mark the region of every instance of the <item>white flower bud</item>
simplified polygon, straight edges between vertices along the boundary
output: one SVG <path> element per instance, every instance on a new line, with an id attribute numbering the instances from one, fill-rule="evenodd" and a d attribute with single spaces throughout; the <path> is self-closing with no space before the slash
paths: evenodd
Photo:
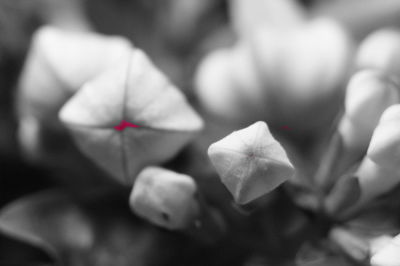
<path id="1" fill-rule="evenodd" d="M 191 226 L 199 215 L 200 207 L 196 198 L 197 188 L 196 184 L 192 178 L 186 175 L 180 174 L 164 169 L 156 167 L 148 167 L 140 173 L 134 185 L 130 198 L 130 206 L 138 215 L 157 225 L 170 229 L 185 229 Z"/>
<path id="2" fill-rule="evenodd" d="M 380 117 L 385 109 L 391 105 L 399 102 L 399 86 L 396 80 L 378 71 L 372 70 L 365 70 L 354 75 L 348 85 L 345 102 L 345 114 L 339 126 L 339 131 L 343 139 L 344 145 L 347 149 L 357 150 L 360 154 L 367 149 L 369 143 L 373 132 L 378 123 Z"/>
<path id="3" fill-rule="evenodd" d="M 398 169 L 399 175 L 400 175 L 400 108 L 400 104 L 398 104 L 390 107 L 383 113 L 379 123 L 375 130 L 368 149 L 368 156 L 375 162 L 385 168 L 392 169 Z"/>
<path id="4" fill-rule="evenodd" d="M 273 95 L 274 113 L 282 120 L 303 130 L 305 126 L 313 130 L 323 127 L 331 120 L 338 110 L 342 92 L 340 88 L 345 82 L 350 63 L 352 48 L 351 40 L 345 29 L 335 22 L 328 19 L 320 18 L 299 26 L 284 31 L 271 27 L 260 28 L 254 35 L 251 43 L 252 47 L 252 53 L 256 66 L 257 73 L 260 78 L 264 88 Z M 307 119 L 312 115 L 314 119 Z M 302 121 L 300 126 L 299 121 Z"/>
<path id="5" fill-rule="evenodd" d="M 217 50 L 208 55 L 201 63 L 198 69 L 195 80 L 195 86 L 197 95 L 201 103 L 206 109 L 209 112 L 217 117 L 231 120 L 232 121 L 246 121 L 262 116 L 261 114 L 265 113 L 266 99 L 265 91 L 256 74 L 255 66 L 250 54 L 249 46 L 245 43 L 239 43 L 232 48 Z"/>
<path id="6" fill-rule="evenodd" d="M 375 32 L 369 35 L 362 43 L 359 49 L 356 60 L 356 67 L 361 68 L 359 69 L 371 68 L 380 70 L 388 74 L 400 75 L 400 32 L 393 29 L 383 29 Z"/>
<path id="7" fill-rule="evenodd" d="M 265 122 L 257 122 L 247 128 L 234 132 L 226 137 L 211 145 L 208 150 L 209 157 L 224 184 L 231 193 L 238 204 L 246 204 L 263 195 L 272 191 L 278 186 L 293 176 L 294 172 L 294 168 L 288 158 L 285 151 L 282 147 L 272 136 Z"/>
<path id="8" fill-rule="evenodd" d="M 400 170 L 399 165 L 400 161 L 399 157 L 400 145 L 400 133 L 399 129 L 400 113 L 400 105 L 394 105 L 386 110 L 383 114 L 381 119 L 377 127 L 373 133 L 372 139 L 367 154 L 357 170 L 356 174 L 359 178 L 361 189 L 361 197 L 356 205 L 361 206 L 380 195 L 388 192 L 397 186 L 400 182 Z"/>

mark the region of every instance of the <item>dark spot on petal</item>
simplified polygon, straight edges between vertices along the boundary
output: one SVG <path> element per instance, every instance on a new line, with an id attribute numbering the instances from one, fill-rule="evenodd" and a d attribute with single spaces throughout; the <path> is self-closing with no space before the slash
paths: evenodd
<path id="1" fill-rule="evenodd" d="M 164 212 L 162 212 L 161 215 L 163 220 L 168 221 L 169 223 L 170 219 L 170 218 L 168 214 Z"/>

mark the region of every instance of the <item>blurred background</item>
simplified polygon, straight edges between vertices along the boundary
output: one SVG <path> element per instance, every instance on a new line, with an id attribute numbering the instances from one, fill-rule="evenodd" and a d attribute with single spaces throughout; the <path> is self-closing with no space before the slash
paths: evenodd
<path id="1" fill-rule="evenodd" d="M 296 112 L 290 101 L 281 100 L 285 106 L 274 110 L 273 117 L 262 117 L 248 109 L 249 116 L 238 119 L 209 112 L 195 92 L 196 75 L 199 65 L 207 54 L 218 49 L 232 47 L 243 39 L 261 19 L 272 25 L 282 16 L 280 23 L 289 22 L 292 17 L 259 8 L 261 0 L 0 0 L 0 209 L 0 223 L 15 224 L 15 228 L 9 232 L 0 232 L 0 265 L 136 265 L 174 266 L 237 265 L 250 266 L 273 265 L 370 265 L 349 259 L 347 255 L 333 252 L 320 243 L 332 223 L 306 210 L 300 210 L 283 190 L 267 199 L 267 206 L 247 217 L 239 215 L 232 210 L 223 211 L 231 221 L 231 233 L 218 244 L 206 245 L 194 241 L 188 236 L 158 228 L 136 217 L 129 209 L 127 200 L 131 189 L 114 183 L 74 149 L 71 142 L 49 132 L 42 136 L 44 155 L 39 162 L 26 159 L 18 141 L 18 118 L 15 105 L 19 78 L 28 54 L 33 34 L 40 26 L 49 24 L 67 30 L 86 32 L 92 31 L 107 35 L 119 35 L 127 38 L 137 47 L 146 52 L 157 67 L 188 97 L 189 101 L 204 118 L 207 125 L 205 132 L 164 166 L 201 178 L 199 183 L 211 203 L 225 210 L 231 204 L 231 200 L 212 169 L 205 154 L 208 145 L 233 130 L 261 119 L 271 122 L 271 131 L 281 135 L 277 138 L 294 149 L 309 169 L 316 164 L 325 140 L 342 109 L 344 88 L 351 70 L 343 78 L 339 95 L 332 99 L 330 107 L 318 106 L 306 111 L 304 117 L 288 115 L 285 110 Z M 335 20 L 345 29 L 355 48 L 370 33 L 380 28 L 400 26 L 400 0 L 300 0 L 295 1 L 304 17 L 309 20 L 322 16 Z M 309 126 L 305 118 L 312 112 L 328 114 Z M 303 258 L 295 262 L 300 249 Z M 284 32 L 286 27 L 279 25 L 277 30 Z M 293 130 L 282 130 L 283 125 Z M 270 2 L 280 0 L 264 0 Z"/>

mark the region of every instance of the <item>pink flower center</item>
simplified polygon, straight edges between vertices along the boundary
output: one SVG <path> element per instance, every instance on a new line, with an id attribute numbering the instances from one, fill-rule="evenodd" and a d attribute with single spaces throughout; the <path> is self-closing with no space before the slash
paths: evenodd
<path id="1" fill-rule="evenodd" d="M 122 131 L 126 129 L 128 127 L 134 128 L 138 128 L 140 126 L 131 123 L 124 120 L 122 120 L 119 125 L 115 126 L 114 129 L 116 129 L 118 131 Z"/>

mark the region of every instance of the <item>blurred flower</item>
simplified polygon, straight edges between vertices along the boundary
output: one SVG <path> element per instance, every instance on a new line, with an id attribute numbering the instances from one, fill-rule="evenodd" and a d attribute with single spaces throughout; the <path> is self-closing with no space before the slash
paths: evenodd
<path id="1" fill-rule="evenodd" d="M 356 173 L 359 179 L 361 190 L 361 198 L 357 201 L 356 206 L 352 206 L 352 208 L 357 208 L 362 206 L 371 200 L 382 194 L 386 193 L 397 186 L 400 182 L 400 172 L 398 168 L 399 148 L 399 139 L 400 137 L 398 124 L 399 114 L 399 105 L 394 105 L 386 110 L 382 115 L 381 119 L 372 136 L 372 139 L 366 155 L 362 161 Z"/>
<path id="2" fill-rule="evenodd" d="M 80 149 L 85 154 L 120 182 L 124 184 L 132 184 L 138 173 L 143 167 L 150 164 L 161 163 L 171 158 L 193 138 L 202 128 L 203 124 L 202 120 L 190 106 L 181 92 L 152 64 L 147 56 L 137 48 L 131 52 L 119 65 L 104 72 L 86 83 L 64 106 L 60 112 L 60 119 L 71 132 Z M 119 130 L 114 129 L 123 121 L 134 123 L 135 127 L 129 127 Z"/>
<path id="3" fill-rule="evenodd" d="M 48 140 L 43 137 L 47 131 L 54 135 L 62 135 L 63 127 L 58 119 L 57 114 L 62 105 L 87 81 L 119 61 L 130 53 L 131 44 L 125 38 L 104 36 L 93 33 L 85 33 L 69 31 L 47 26 L 39 29 L 33 37 L 31 47 L 19 80 L 16 98 L 16 109 L 19 122 L 19 131 L 18 135 L 22 150 L 32 159 L 39 160 L 46 158 L 44 153 L 49 152 L 45 148 Z"/>
<path id="4" fill-rule="evenodd" d="M 370 34 L 361 44 L 359 50 L 357 54 L 356 63 L 356 67 L 360 69 L 366 69 L 370 68 L 374 69 L 378 69 L 389 75 L 399 75 L 400 71 L 400 65 L 399 61 L 400 55 L 400 33 L 397 29 L 391 28 L 387 28 L 376 31 Z"/>
<path id="5" fill-rule="evenodd" d="M 399 79 L 400 31 L 396 28 L 380 28 L 384 25 L 394 26 L 399 3 L 373 0 L 298 1 L 292 0 L 182 0 L 60 1 L 39 0 L 30 6 L 46 22 L 60 27 L 43 26 L 34 36 L 17 86 L 16 99 L 17 136 L 25 156 L 43 169 L 23 177 L 15 166 L 24 166 L 20 160 L 4 169 L 0 160 L 1 176 L 22 183 L 15 188 L 1 184 L 13 193 L 29 184 L 39 185 L 39 175 L 49 175 L 56 186 L 64 189 L 17 200 L 0 211 L 0 249 L 2 236 L 15 239 L 41 250 L 61 265 L 230 265 L 319 266 L 376 265 L 397 265 L 397 235 L 400 231 L 398 220 L 400 180 Z M 1 78 L 12 84 L 7 63 L 0 62 Z M 7 42 L 0 58 L 17 42 L 15 38 Z M 0 31 L 6 33 L 5 38 L 15 35 L 9 24 L 4 31 L 0 24 Z M 91 28 L 125 37 L 110 36 L 89 32 Z M 6 126 L 1 125 L 0 143 L 8 141 L 2 135 Z M 357 42 L 376 29 L 356 48 Z M 0 155 L 10 160 L 6 149 Z M 190 90 L 194 80 L 195 94 Z M 194 109 L 199 102 L 199 113 Z"/>
<path id="6" fill-rule="evenodd" d="M 218 118 L 229 119 L 234 123 L 245 124 L 252 122 L 256 119 L 262 119 L 274 125 L 288 124 L 299 134 L 317 134 L 324 131 L 338 110 L 338 106 L 342 93 L 341 87 L 346 80 L 350 63 L 352 47 L 351 40 L 345 29 L 335 22 L 325 19 L 316 19 L 297 25 L 293 25 L 285 30 L 266 24 L 259 27 L 246 39 L 241 39 L 234 47 L 216 51 L 210 55 L 200 64 L 196 79 L 196 92 L 206 110 Z M 324 110 L 318 113 L 314 110 Z M 311 115 L 314 119 L 308 119 Z"/>
<path id="7" fill-rule="evenodd" d="M 358 161 L 367 150 L 373 132 L 378 123 L 380 117 L 384 110 L 391 105 L 399 102 L 399 88 L 398 81 L 393 76 L 387 75 L 378 70 L 364 70 L 354 74 L 348 84 L 345 99 L 344 111 L 343 115 L 340 119 L 335 136 L 329 145 L 329 149 L 325 154 L 325 160 L 322 162 L 327 165 L 321 171 L 317 173 L 316 180 L 318 186 L 324 189 L 330 188 L 334 180 L 346 170 Z"/>

